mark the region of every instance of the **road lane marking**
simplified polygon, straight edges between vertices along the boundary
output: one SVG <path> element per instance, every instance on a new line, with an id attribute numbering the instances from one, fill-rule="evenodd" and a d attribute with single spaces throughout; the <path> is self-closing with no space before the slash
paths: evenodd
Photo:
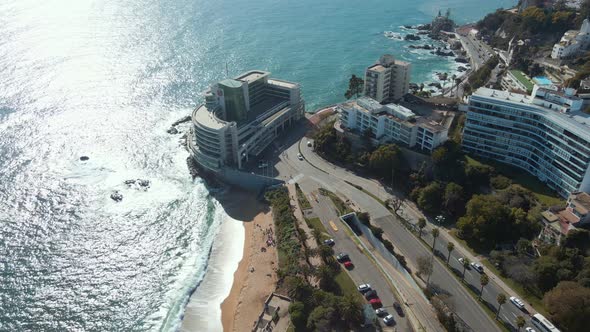
<path id="1" fill-rule="evenodd" d="M 329 223 L 333 230 L 337 232 L 338 230 L 338 228 L 335 223 L 331 220 L 330 219 Z"/>

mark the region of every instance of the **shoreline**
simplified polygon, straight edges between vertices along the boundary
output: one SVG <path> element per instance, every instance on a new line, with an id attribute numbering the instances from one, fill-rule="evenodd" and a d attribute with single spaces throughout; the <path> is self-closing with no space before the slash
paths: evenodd
<path id="1" fill-rule="evenodd" d="M 278 263 L 276 247 L 267 245 L 266 241 L 269 236 L 269 229 L 273 229 L 270 234 L 274 234 L 274 226 L 271 213 L 263 204 L 256 201 L 253 197 L 249 196 L 242 201 L 243 206 L 256 207 L 260 212 L 250 221 L 243 222 L 246 231 L 243 255 L 239 264 L 233 275 L 233 283 L 229 294 L 220 305 L 223 330 L 227 332 L 240 331 L 251 331 L 264 307 L 264 300 L 275 290 L 277 281 L 276 270 Z"/>

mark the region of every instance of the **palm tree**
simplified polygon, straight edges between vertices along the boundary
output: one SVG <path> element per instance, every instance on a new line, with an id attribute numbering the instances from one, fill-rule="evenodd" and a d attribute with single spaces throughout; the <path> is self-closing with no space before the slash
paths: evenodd
<path id="1" fill-rule="evenodd" d="M 454 243 L 450 242 L 448 242 L 447 246 L 448 254 L 447 261 L 447 265 L 448 265 L 450 260 L 451 254 L 451 253 L 454 249 Z"/>
<path id="2" fill-rule="evenodd" d="M 354 294 L 345 294 L 338 303 L 338 311 L 342 317 L 346 317 L 347 323 L 358 324 L 362 323 L 363 317 L 362 311 L 363 309 L 362 305 L 357 299 Z"/>
<path id="3" fill-rule="evenodd" d="M 420 87 L 420 91 L 424 91 L 423 90 L 425 86 L 424 83 L 421 83 L 419 87 Z"/>
<path id="4" fill-rule="evenodd" d="M 518 332 L 526 323 L 524 317 L 519 315 L 519 316 L 516 317 L 516 324 L 518 328 Z"/>
<path id="5" fill-rule="evenodd" d="M 432 231 L 433 241 L 433 245 L 432 249 L 434 253 L 435 248 L 436 240 L 440 233 L 439 229 L 438 228 L 434 228 Z"/>
<path id="6" fill-rule="evenodd" d="M 421 238 L 422 229 L 426 226 L 426 220 L 423 218 L 419 218 L 418 222 L 419 232 L 419 237 Z"/>
<path id="7" fill-rule="evenodd" d="M 483 289 L 489 282 L 489 278 L 486 274 L 482 274 L 480 278 L 480 283 L 481 287 L 480 290 L 479 299 L 481 300 L 483 293 Z"/>
<path id="8" fill-rule="evenodd" d="M 497 301 L 499 305 L 498 308 L 496 315 L 496 318 L 497 320 L 502 306 L 505 302 L 506 304 L 506 295 L 502 293 L 499 293 L 497 296 Z"/>
<path id="9" fill-rule="evenodd" d="M 464 258 L 463 263 L 463 267 L 462 280 L 464 281 L 465 276 L 465 272 L 468 267 L 469 267 L 470 263 L 469 259 L 468 258 Z"/>

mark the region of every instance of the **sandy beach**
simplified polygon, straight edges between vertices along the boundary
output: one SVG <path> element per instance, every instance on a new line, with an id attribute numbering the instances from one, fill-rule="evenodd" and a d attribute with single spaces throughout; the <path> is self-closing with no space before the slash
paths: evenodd
<path id="1" fill-rule="evenodd" d="M 227 332 L 234 331 L 250 331 L 254 325 L 263 308 L 264 301 L 275 288 L 277 279 L 276 270 L 278 263 L 276 247 L 267 245 L 267 240 L 274 232 L 271 211 L 263 211 L 267 208 L 249 196 L 246 200 L 242 200 L 241 206 L 263 212 L 259 212 L 250 222 L 244 222 L 245 230 L 244 254 L 234 275 L 233 284 L 229 295 L 221 305 L 223 330 Z"/>

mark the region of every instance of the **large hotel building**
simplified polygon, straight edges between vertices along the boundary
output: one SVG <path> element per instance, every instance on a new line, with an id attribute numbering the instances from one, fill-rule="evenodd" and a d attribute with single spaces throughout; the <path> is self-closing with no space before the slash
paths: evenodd
<path id="1" fill-rule="evenodd" d="M 411 64 L 407 62 L 397 60 L 391 55 L 387 54 L 380 57 L 378 62 L 368 67 L 365 72 L 364 95 L 373 99 L 381 103 L 385 103 L 397 101 L 407 94 L 409 90 Z"/>
<path id="2" fill-rule="evenodd" d="M 298 84 L 268 77 L 270 72 L 254 70 L 244 73 L 232 79 L 227 79 L 214 84 L 205 94 L 205 103 L 193 111 L 192 116 L 193 129 L 188 141 L 188 145 L 193 157 L 199 165 L 209 171 L 218 172 L 227 167 L 242 169 L 249 159 L 258 156 L 264 149 L 270 145 L 280 132 L 294 120 L 300 119 L 304 113 L 304 104 Z"/>
<path id="3" fill-rule="evenodd" d="M 581 111 L 583 101 L 574 95 L 570 89 L 563 90 L 553 87 L 543 87 L 535 86 L 531 96 L 511 92 L 480 88 L 469 98 L 467 116 L 463 136 L 463 149 L 467 152 L 500 161 L 520 168 L 539 178 L 563 197 L 567 197 L 572 193 L 578 191 L 590 191 L 590 115 Z"/>

